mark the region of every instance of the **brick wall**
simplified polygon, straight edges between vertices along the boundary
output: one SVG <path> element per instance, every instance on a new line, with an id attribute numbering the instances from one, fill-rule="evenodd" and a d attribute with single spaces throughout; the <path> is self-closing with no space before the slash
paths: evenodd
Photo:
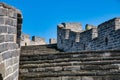
<path id="1" fill-rule="evenodd" d="M 20 45 L 20 41 L 21 29 L 22 19 L 21 12 L 13 7 L 10 6 L 6 4 L 2 3 L 0 3 L 0 71 L 1 77 L 0 75 L 0 80 L 2 79 L 5 80 L 18 80 L 19 61 Z"/>
<path id="2" fill-rule="evenodd" d="M 70 28 L 64 28 L 64 24 L 58 25 L 57 32 L 57 44 L 58 48 L 63 50 L 67 52 L 79 51 L 88 50 L 103 50 L 116 49 L 120 49 L 120 18 L 115 18 L 110 20 L 109 20 L 99 25 L 98 24 L 98 28 L 96 27 L 92 27 L 92 29 L 89 29 L 85 31 L 82 31 L 82 30 L 78 32 L 79 31 L 75 31 L 74 26 L 75 28 L 78 27 L 78 30 L 80 25 L 78 26 L 74 25 L 71 29 L 71 25 Z M 65 24 L 67 25 L 67 23 L 63 23 Z M 63 27 L 60 26 L 62 25 Z M 69 27 L 69 25 L 67 26 L 68 27 Z"/>

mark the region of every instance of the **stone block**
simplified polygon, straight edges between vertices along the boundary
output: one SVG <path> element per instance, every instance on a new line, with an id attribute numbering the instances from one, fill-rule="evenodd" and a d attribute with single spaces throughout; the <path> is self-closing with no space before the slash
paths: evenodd
<path id="1" fill-rule="evenodd" d="M 10 67 L 6 69 L 5 74 L 6 77 L 13 72 L 12 67 Z"/>
<path id="2" fill-rule="evenodd" d="M 14 70 L 13 76 L 12 74 L 13 79 L 17 79 L 18 78 L 18 74 L 19 72 L 17 69 L 15 72 Z"/>
<path id="3" fill-rule="evenodd" d="M 8 25 L 13 26 L 13 20 L 15 19 L 7 17 L 5 19 L 5 24 Z"/>
<path id="4" fill-rule="evenodd" d="M 9 51 L 2 54 L 2 56 L 3 60 L 7 59 L 12 58 L 12 53 Z"/>
<path id="5" fill-rule="evenodd" d="M 67 77 L 62 77 L 62 80 L 81 80 L 81 78 L 76 76 L 65 76 Z"/>
<path id="6" fill-rule="evenodd" d="M 2 16 L 0 16 L 0 25 L 4 25 L 5 23 L 5 18 Z"/>
<path id="7" fill-rule="evenodd" d="M 15 70 L 19 69 L 19 63 L 17 63 L 17 64 L 13 66 L 13 71 L 17 71 Z"/>
<path id="8" fill-rule="evenodd" d="M 2 54 L 0 54 L 0 62 L 2 62 L 3 61 Z"/>
<path id="9" fill-rule="evenodd" d="M 86 76 L 84 77 L 85 76 L 81 77 L 81 80 L 94 80 L 94 78 L 92 77 Z"/>
<path id="10" fill-rule="evenodd" d="M 4 63 L 0 63 L 0 74 L 2 74 L 3 79 L 5 76 L 5 64 Z"/>
<path id="11" fill-rule="evenodd" d="M 11 76 L 9 76 L 4 80 L 14 80 L 13 77 L 14 76 L 9 75 Z"/>
<path id="12" fill-rule="evenodd" d="M 14 19 L 17 19 L 17 12 L 15 11 L 13 15 Z"/>
<path id="13" fill-rule="evenodd" d="M 15 19 L 13 19 L 13 25 L 11 26 L 17 27 L 17 20 Z"/>
<path id="14" fill-rule="evenodd" d="M 0 33 L 7 33 L 7 26 L 1 26 L 0 24 Z"/>
<path id="15" fill-rule="evenodd" d="M 13 64 L 19 63 L 19 57 L 15 57 L 14 59 L 13 57 Z"/>
<path id="16" fill-rule="evenodd" d="M 15 43 L 7 43 L 7 46 L 9 50 L 18 49 L 18 45 Z"/>
<path id="17" fill-rule="evenodd" d="M 6 50 L 7 50 L 7 44 L 0 44 L 0 52 L 2 52 Z"/>
<path id="18" fill-rule="evenodd" d="M 79 71 L 80 70 L 80 66 L 68 66 L 64 67 L 64 70 L 68 70 L 75 71 Z"/>
<path id="19" fill-rule="evenodd" d="M 3 8 L 0 8 L 0 16 L 6 16 L 7 14 L 7 9 Z"/>
<path id="20" fill-rule="evenodd" d="M 14 40 L 15 36 L 14 38 L 15 35 L 6 35 L 5 39 L 6 37 L 5 41 L 8 42 L 14 42 L 15 38 Z"/>
<path id="21" fill-rule="evenodd" d="M 28 69 L 19 69 L 20 73 L 23 73 L 21 74 L 29 72 Z"/>
<path id="22" fill-rule="evenodd" d="M 14 11 L 12 9 L 8 9 L 8 13 L 7 14 L 8 16 L 13 18 L 14 16 Z"/>
<path id="23" fill-rule="evenodd" d="M 10 21 L 10 18 L 8 17 L 3 18 L 5 19 L 5 25 L 9 25 Z"/>
<path id="24" fill-rule="evenodd" d="M 5 42 L 5 35 L 0 35 L 0 43 Z"/>
<path id="25" fill-rule="evenodd" d="M 16 34 L 17 32 L 17 31 L 16 27 L 13 27 L 9 26 L 8 29 L 8 34 Z"/>
<path id="26" fill-rule="evenodd" d="M 12 58 L 11 58 L 7 60 L 6 60 L 5 64 L 5 68 L 7 68 L 13 65 Z"/>
<path id="27" fill-rule="evenodd" d="M 20 55 L 20 51 L 21 50 L 17 49 L 13 51 L 12 54 L 13 57 L 18 57 Z"/>

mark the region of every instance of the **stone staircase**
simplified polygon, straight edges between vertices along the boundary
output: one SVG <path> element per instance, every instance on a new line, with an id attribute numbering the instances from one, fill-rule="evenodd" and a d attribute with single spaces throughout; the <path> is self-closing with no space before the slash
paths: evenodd
<path id="1" fill-rule="evenodd" d="M 102 51 L 93 51 L 75 52 L 68 53 L 66 52 L 61 52 L 58 50 L 57 49 L 56 45 L 46 45 L 42 46 L 35 46 L 32 48 L 31 46 L 27 47 L 22 47 L 20 59 L 20 80 L 120 80 L 120 59 L 120 50 Z M 34 52 L 36 51 L 37 53 Z M 53 50 L 54 49 L 56 50 Z M 30 53 L 27 53 L 28 52 Z"/>
<path id="2" fill-rule="evenodd" d="M 51 54 L 59 52 L 63 52 L 62 51 L 57 49 L 57 45 L 55 44 L 50 44 L 46 45 L 38 45 L 26 46 L 22 46 L 21 49 L 21 55 L 28 55 L 41 54 L 51 53 Z"/>

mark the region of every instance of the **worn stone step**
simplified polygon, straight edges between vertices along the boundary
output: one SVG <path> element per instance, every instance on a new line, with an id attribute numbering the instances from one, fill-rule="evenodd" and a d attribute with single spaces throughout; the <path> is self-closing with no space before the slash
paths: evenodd
<path id="1" fill-rule="evenodd" d="M 21 76 L 22 77 L 30 78 L 34 78 L 47 77 L 53 77 L 66 76 L 100 76 L 113 75 L 120 75 L 120 71 L 118 69 L 117 71 L 113 70 L 111 71 L 104 72 L 98 71 L 100 72 L 92 71 L 82 71 L 84 72 L 76 71 L 67 71 L 57 72 L 51 73 L 53 72 L 42 72 L 40 73 L 38 72 L 39 73 L 35 72 L 20 74 Z"/>
<path id="2" fill-rule="evenodd" d="M 36 50 L 37 51 L 37 50 L 58 50 L 59 51 L 57 48 L 56 44 L 54 47 L 53 44 L 50 45 L 49 43 L 48 45 L 35 45 L 35 46 L 33 45 L 33 46 L 23 46 L 21 47 L 21 50 L 23 52 L 28 50 Z M 52 46 L 51 46 L 52 45 Z"/>
<path id="3" fill-rule="evenodd" d="M 29 46 L 22 46 L 21 49 L 21 55 L 30 55 L 41 54 L 45 54 L 48 53 L 46 54 L 50 53 L 54 53 L 63 52 L 61 50 L 57 49 L 57 44 L 48 44 L 46 45 L 37 45 L 33 46 L 35 45 Z"/>
<path id="4" fill-rule="evenodd" d="M 44 57 L 40 57 L 36 56 L 37 57 L 23 57 L 19 60 L 22 61 L 34 61 L 32 60 L 36 61 L 40 61 L 38 60 L 42 61 L 39 63 L 47 63 L 45 62 L 49 63 L 47 62 L 52 63 L 57 62 L 57 63 L 61 62 L 65 62 L 78 61 L 84 62 L 91 61 L 97 61 L 110 60 L 120 60 L 120 56 L 110 57 L 96 57 L 82 58 L 71 58 L 57 59 L 53 59 L 47 58 L 46 60 L 46 57 L 42 58 Z M 52 58 L 52 57 L 51 56 L 51 58 Z M 45 58 L 45 59 L 44 60 L 44 58 Z"/>
<path id="5" fill-rule="evenodd" d="M 53 52 L 52 56 L 51 54 L 46 54 L 48 53 L 44 54 L 41 54 L 37 55 L 36 53 L 36 56 L 34 52 L 34 55 L 29 55 L 31 54 L 27 55 L 21 55 L 21 61 L 23 58 L 26 59 L 24 58 L 28 59 L 26 58 L 30 59 L 34 59 L 35 57 L 36 60 L 40 60 L 43 59 L 41 60 L 45 59 L 43 60 L 50 59 L 48 60 L 53 59 L 58 59 L 71 58 L 84 58 L 95 57 L 102 58 L 109 57 L 113 57 L 120 56 L 120 54 L 117 53 L 113 55 L 113 54 L 106 53 L 104 54 L 97 54 L 93 53 L 95 54 L 91 53 L 87 54 L 88 53 L 82 54 L 84 53 L 73 53 L 75 54 L 70 53 L 66 54 L 68 53 L 63 53 L 59 54 L 58 52 L 58 54 Z M 41 53 L 42 53 L 42 52 L 41 51 Z M 33 54 L 33 53 L 32 52 L 32 54 Z"/>
<path id="6" fill-rule="evenodd" d="M 42 52 L 40 53 L 40 50 L 39 52 L 34 52 L 30 51 L 28 52 L 22 52 L 21 56 L 23 54 L 31 55 L 30 54 L 34 55 L 41 54 L 46 54 L 47 54 L 48 50 L 47 52 L 45 51 L 41 51 Z M 50 54 L 58 53 L 60 51 L 49 51 L 49 55 Z"/>
<path id="7" fill-rule="evenodd" d="M 68 62 L 54 63 L 39 63 L 39 61 L 26 61 L 22 62 L 24 61 L 20 62 L 20 66 L 21 68 L 24 67 L 29 67 L 27 68 L 32 67 L 49 67 L 62 66 L 67 66 L 80 65 L 78 66 L 83 65 L 107 65 L 116 64 L 120 64 L 120 60 L 108 60 L 104 61 L 100 61 L 96 62 L 97 61 L 85 62 L 76 62 L 78 61 L 74 62 Z"/>
<path id="8" fill-rule="evenodd" d="M 38 78 L 23 78 L 19 80 L 62 80 L 62 77 L 42 77 Z M 63 78 L 64 78 L 64 77 L 63 76 Z M 75 80 L 75 77 L 74 78 Z"/>
<path id="9" fill-rule="evenodd" d="M 57 72 L 51 73 L 53 72 L 47 72 L 37 73 L 35 72 L 31 73 L 27 73 L 21 74 L 21 77 L 34 78 L 47 77 L 53 77 L 66 76 L 98 76 L 96 75 L 102 76 L 104 74 L 99 74 L 96 72 L 75 72 L 69 71 L 65 71 L 63 72 Z"/>
<path id="10" fill-rule="evenodd" d="M 62 71 L 103 71 L 114 70 L 112 69 L 117 70 L 120 68 L 116 65 L 108 65 L 100 66 L 94 65 L 90 66 L 92 65 L 88 65 L 86 66 L 69 66 L 55 67 L 51 67 L 37 68 L 31 68 L 33 67 L 27 68 L 22 68 L 20 69 L 20 73 L 29 72 L 49 72 Z"/>
<path id="11" fill-rule="evenodd" d="M 24 51 L 22 51 L 23 54 L 24 52 L 29 52 L 32 51 L 32 52 L 39 52 L 39 53 L 43 51 L 46 51 L 48 53 L 47 51 L 51 51 L 51 52 L 57 51 L 60 52 L 61 52 L 55 49 L 48 49 L 46 48 L 46 49 L 38 49 L 37 51 L 35 48 L 34 50 L 24 50 Z M 39 51 L 40 51 L 40 52 Z"/>

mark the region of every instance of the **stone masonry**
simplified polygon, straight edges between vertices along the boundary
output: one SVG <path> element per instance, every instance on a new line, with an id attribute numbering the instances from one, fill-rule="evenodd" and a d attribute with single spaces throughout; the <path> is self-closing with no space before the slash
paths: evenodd
<path id="1" fill-rule="evenodd" d="M 4 3 L 0 3 L 0 80 L 18 80 L 19 65 L 19 61 L 20 47 L 20 41 L 21 31 L 22 19 L 22 15 L 20 11 L 19 10 Z"/>
<path id="2" fill-rule="evenodd" d="M 96 27 L 91 26 L 93 25 L 86 25 L 87 27 L 85 28 L 87 28 L 84 32 L 81 28 L 81 24 L 75 23 L 63 23 L 58 25 L 57 30 L 57 47 L 62 50 L 66 52 L 72 52 L 77 51 L 75 52 L 82 51 L 99 50 L 109 50 L 113 49 L 115 50 L 120 49 L 120 18 L 116 18 L 109 20 L 99 25 L 98 24 L 98 28 Z"/>
<path id="3" fill-rule="evenodd" d="M 36 45 L 42 45 L 46 44 L 45 39 L 40 37 L 34 36 L 32 36 L 32 40 L 30 39 L 30 35 L 22 33 L 21 36 L 21 46 L 25 46 Z"/>
<path id="4" fill-rule="evenodd" d="M 22 80 L 120 80 L 120 50 L 99 51 L 90 51 L 72 52 L 60 52 L 60 51 L 56 49 L 55 44 L 48 44 L 50 45 L 29 46 L 25 46 L 21 48 L 20 67 L 20 74 L 19 79 Z"/>
<path id="5" fill-rule="evenodd" d="M 49 40 L 49 44 L 57 44 L 57 39 L 52 38 L 50 39 Z"/>

